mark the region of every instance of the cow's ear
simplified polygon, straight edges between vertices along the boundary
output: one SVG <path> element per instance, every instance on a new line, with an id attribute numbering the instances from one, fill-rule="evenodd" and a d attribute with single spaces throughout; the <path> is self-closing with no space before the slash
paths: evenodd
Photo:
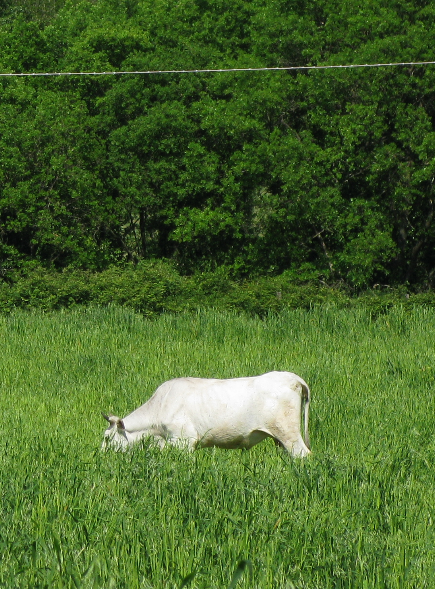
<path id="1" fill-rule="evenodd" d="M 111 426 L 115 426 L 122 429 L 125 429 L 124 426 L 123 422 L 119 417 L 111 415 L 108 416 L 104 414 L 102 414 L 105 419 L 109 422 Z"/>

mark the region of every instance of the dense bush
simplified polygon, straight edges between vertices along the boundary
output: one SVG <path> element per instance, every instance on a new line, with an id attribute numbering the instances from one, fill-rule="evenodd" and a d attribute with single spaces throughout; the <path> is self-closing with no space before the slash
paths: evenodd
<path id="1" fill-rule="evenodd" d="M 252 315 L 262 316 L 288 308 L 310 308 L 322 305 L 341 307 L 365 306 L 376 316 L 395 305 L 410 306 L 418 305 L 435 306 L 435 294 L 431 292 L 410 294 L 404 289 L 371 290 L 356 294 L 341 286 L 331 287 L 317 283 L 296 284 L 286 275 L 248 280 L 235 280 L 222 270 L 186 277 L 179 274 L 172 263 L 163 261 L 141 262 L 137 267 L 120 268 L 115 266 L 99 273 L 71 269 L 60 272 L 48 272 L 43 269 L 35 269 L 9 283 L 0 283 L 0 311 L 7 312 L 17 308 L 52 310 L 77 306 L 114 304 L 131 308 L 147 316 L 152 316 L 166 312 L 179 312 L 201 308 L 242 311 Z"/>

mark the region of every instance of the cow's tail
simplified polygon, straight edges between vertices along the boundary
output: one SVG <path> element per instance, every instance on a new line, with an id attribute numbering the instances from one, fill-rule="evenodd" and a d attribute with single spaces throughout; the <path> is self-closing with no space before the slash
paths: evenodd
<path id="1" fill-rule="evenodd" d="M 309 428 L 308 430 L 309 422 L 309 414 L 310 394 L 310 390 L 307 384 L 301 379 L 302 389 L 302 397 L 301 401 L 303 406 L 304 412 L 303 410 L 304 416 L 304 442 L 308 449 L 311 450 L 309 435 Z"/>

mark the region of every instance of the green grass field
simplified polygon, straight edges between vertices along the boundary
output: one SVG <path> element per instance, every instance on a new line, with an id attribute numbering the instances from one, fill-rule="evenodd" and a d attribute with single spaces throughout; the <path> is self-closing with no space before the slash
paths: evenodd
<path id="1" fill-rule="evenodd" d="M 0 318 L 0 411 L 2 422 L 0 441 L 0 586 L 7 588 L 182 588 L 306 589 L 431 588 L 435 587 L 435 309 L 395 310 L 375 318 L 363 310 L 324 309 L 288 312 L 262 320 L 208 311 L 148 320 L 123 308 L 89 309 L 45 314 L 17 312 Z M 146 400 L 160 383 L 176 376 L 233 377 L 259 374 L 273 369 L 294 371 L 307 381 L 312 391 L 310 430 L 313 455 L 304 461 L 290 459 L 269 440 L 248 451 L 205 449 L 192 453 L 169 447 L 161 451 L 146 443 L 126 453 L 99 452 L 105 424 L 100 411 L 126 415 Z"/>

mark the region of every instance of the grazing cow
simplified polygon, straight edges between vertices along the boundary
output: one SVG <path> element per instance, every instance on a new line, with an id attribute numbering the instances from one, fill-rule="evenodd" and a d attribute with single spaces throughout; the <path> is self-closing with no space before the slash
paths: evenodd
<path id="1" fill-rule="evenodd" d="M 103 448 L 110 446 L 120 449 L 151 435 L 161 447 L 166 443 L 184 445 L 191 449 L 214 446 L 224 448 L 250 448 L 267 437 L 271 437 L 278 444 L 294 456 L 303 457 L 309 454 L 308 420 L 310 391 L 303 379 L 292 373 L 275 371 L 258 376 L 229 379 L 177 378 L 163 383 L 148 401 L 123 419 L 115 416 L 102 415 L 110 424 L 104 434 Z M 302 406 L 304 409 L 304 441 L 300 433 Z"/>

